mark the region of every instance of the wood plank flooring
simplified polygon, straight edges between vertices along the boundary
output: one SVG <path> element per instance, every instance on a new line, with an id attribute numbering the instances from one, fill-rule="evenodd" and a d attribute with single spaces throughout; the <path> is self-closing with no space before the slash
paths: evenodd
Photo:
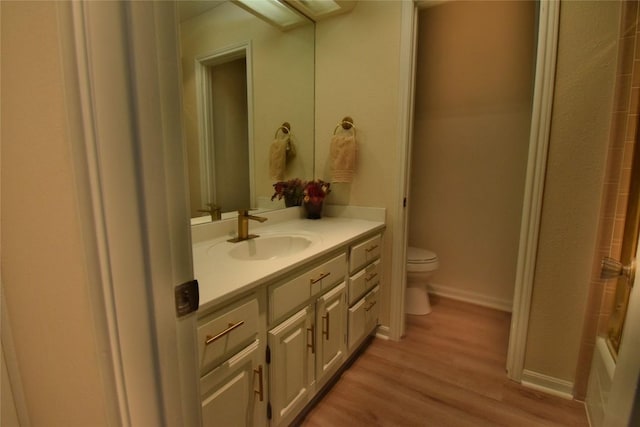
<path id="1" fill-rule="evenodd" d="M 589 426 L 582 402 L 571 401 L 525 388 L 507 379 L 505 371 L 510 314 L 461 302 L 432 296 L 432 313 L 426 316 L 408 316 L 406 336 L 400 343 L 376 339 L 341 377 L 326 395 L 307 415 L 300 424 L 306 427 L 411 426 L 515 426 Z"/>

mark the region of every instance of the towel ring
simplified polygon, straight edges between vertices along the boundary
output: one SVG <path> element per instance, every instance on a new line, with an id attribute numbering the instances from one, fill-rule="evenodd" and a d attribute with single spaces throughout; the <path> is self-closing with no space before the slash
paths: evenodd
<path id="1" fill-rule="evenodd" d="M 345 116 L 342 120 L 342 121 L 338 123 L 334 130 L 333 134 L 335 135 L 339 128 L 342 127 L 345 131 L 352 130 L 355 137 L 356 129 L 356 128 L 354 124 L 354 120 L 350 117 L 349 116 Z"/>
<path id="2" fill-rule="evenodd" d="M 284 122 L 276 131 L 274 137 L 275 138 L 277 138 L 279 132 L 281 132 L 287 135 L 290 134 L 291 126 L 288 122 Z"/>

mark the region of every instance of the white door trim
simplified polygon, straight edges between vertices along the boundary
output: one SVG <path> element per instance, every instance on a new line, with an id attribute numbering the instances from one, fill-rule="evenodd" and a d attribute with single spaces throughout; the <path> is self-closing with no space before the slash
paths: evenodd
<path id="1" fill-rule="evenodd" d="M 415 73 L 415 64 L 417 28 L 417 8 L 413 2 L 402 2 L 401 21 L 399 103 L 398 165 L 397 198 L 395 202 L 394 214 L 397 225 L 393 231 L 392 249 L 394 262 L 392 263 L 390 301 L 389 339 L 398 340 L 404 335 L 405 325 L 404 301 L 406 280 L 405 270 L 408 235 L 409 189 L 413 124 Z"/>
<path id="2" fill-rule="evenodd" d="M 556 0 L 540 1 L 536 67 L 529 147 L 517 265 L 507 361 L 507 370 L 509 378 L 519 382 L 523 372 L 530 310 L 539 234 L 550 131 L 555 77 L 559 22 L 560 1 Z"/>
<path id="3" fill-rule="evenodd" d="M 117 425 L 199 425 L 199 405 L 197 385 L 197 353 L 195 349 L 195 314 L 176 321 L 173 296 L 174 285 L 193 279 L 181 119 L 176 18 L 174 2 L 74 2 L 59 4 L 59 10 L 60 28 L 68 42 L 66 55 L 72 64 L 65 72 L 75 174 L 80 208 L 86 212 L 82 225 L 88 261 L 88 275 L 93 284 L 92 307 L 99 350 L 103 356 L 101 366 L 108 406 L 107 423 Z"/>

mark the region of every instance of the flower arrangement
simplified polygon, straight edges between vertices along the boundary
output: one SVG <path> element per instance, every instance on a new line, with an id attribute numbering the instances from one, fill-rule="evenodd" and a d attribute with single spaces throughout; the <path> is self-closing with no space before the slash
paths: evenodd
<path id="1" fill-rule="evenodd" d="M 275 191 L 271 199 L 272 201 L 277 198 L 278 200 L 285 199 L 285 206 L 300 206 L 303 198 L 303 193 L 306 183 L 297 178 L 286 181 L 280 181 L 273 184 L 274 190 Z"/>
<path id="2" fill-rule="evenodd" d="M 322 215 L 322 210 L 324 198 L 331 192 L 330 185 L 331 184 L 318 179 L 313 181 L 307 182 L 304 188 L 304 196 L 303 200 L 305 209 L 307 213 L 307 218 L 312 219 L 320 219 Z"/>
<path id="3" fill-rule="evenodd" d="M 317 180 L 310 181 L 305 184 L 303 192 L 304 196 L 303 200 L 306 203 L 318 204 L 322 203 L 325 197 L 331 192 L 330 187 L 330 183 L 325 182 L 319 179 L 315 179 Z"/>

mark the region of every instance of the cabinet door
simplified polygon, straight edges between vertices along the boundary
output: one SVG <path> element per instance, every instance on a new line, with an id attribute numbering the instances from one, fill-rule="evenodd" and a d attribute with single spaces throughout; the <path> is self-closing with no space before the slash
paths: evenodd
<path id="1" fill-rule="evenodd" d="M 269 382 L 272 425 L 276 426 L 289 424 L 298 413 L 303 409 L 311 395 L 314 377 L 313 370 L 314 355 L 313 310 L 311 306 L 307 306 L 268 332 L 268 343 L 270 350 Z"/>
<path id="2" fill-rule="evenodd" d="M 266 412 L 263 368 L 259 359 L 259 341 L 255 342 L 201 378 L 202 406 L 202 413 L 203 427 L 216 426 L 260 426 L 265 424 Z"/>
<path id="3" fill-rule="evenodd" d="M 316 361 L 317 372 L 316 376 L 317 380 L 317 387 L 321 386 L 323 382 L 335 372 L 345 359 L 346 347 L 346 283 L 343 282 L 325 294 L 318 299 L 316 309 L 317 314 L 316 323 L 317 327 L 316 340 L 317 344 Z"/>
<path id="4" fill-rule="evenodd" d="M 364 337 L 375 329 L 378 323 L 379 307 L 378 301 L 379 297 L 379 287 L 378 285 L 349 309 L 348 345 L 351 352 L 363 341 Z"/>
<path id="5" fill-rule="evenodd" d="M 378 324 L 379 310 L 379 286 L 377 286 L 365 297 L 366 305 L 364 309 L 365 313 L 365 329 L 368 333 L 375 328 Z"/>

